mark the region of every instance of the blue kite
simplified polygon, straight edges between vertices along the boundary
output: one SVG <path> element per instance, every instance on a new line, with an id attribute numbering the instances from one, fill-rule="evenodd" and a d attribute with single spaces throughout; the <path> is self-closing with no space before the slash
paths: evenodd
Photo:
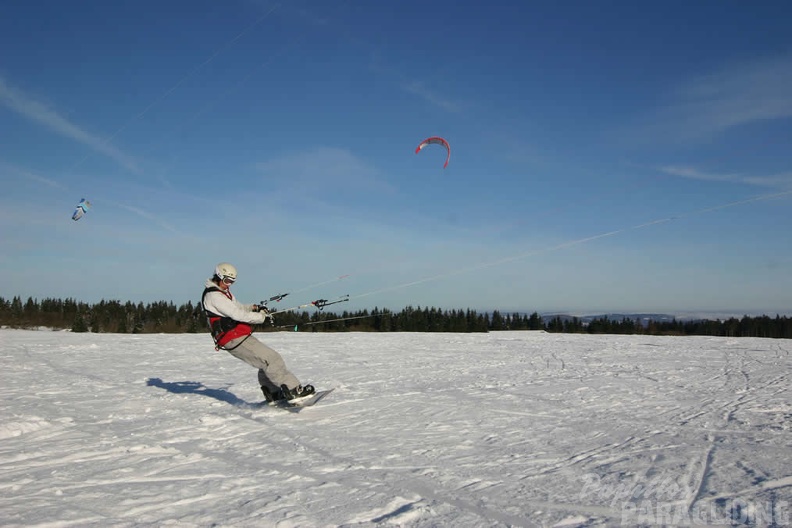
<path id="1" fill-rule="evenodd" d="M 78 205 L 77 205 L 75 210 L 72 216 L 72 220 L 76 221 L 83 217 L 91 206 L 91 203 L 82 198 Z"/>

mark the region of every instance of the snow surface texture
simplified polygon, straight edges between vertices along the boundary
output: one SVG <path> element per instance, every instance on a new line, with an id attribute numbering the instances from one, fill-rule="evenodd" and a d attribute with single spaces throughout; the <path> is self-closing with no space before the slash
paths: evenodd
<path id="1" fill-rule="evenodd" d="M 2 366 L 0 444 L 0 526 L 456 526 L 592 526 L 725 523 L 788 526 L 792 512 L 792 411 L 790 383 L 792 341 L 690 337 L 600 336 L 513 332 L 484 334 L 272 333 L 260 337 L 282 353 L 297 377 L 320 388 L 338 387 L 326 401 L 297 414 L 274 408 L 255 409 L 248 405 L 261 400 L 255 370 L 226 353 L 213 351 L 209 335 L 118 335 L 0 329 Z"/>

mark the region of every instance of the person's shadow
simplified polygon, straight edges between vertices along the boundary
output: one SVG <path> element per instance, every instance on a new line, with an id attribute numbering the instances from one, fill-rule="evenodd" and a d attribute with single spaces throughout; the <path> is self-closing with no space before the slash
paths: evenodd
<path id="1" fill-rule="evenodd" d="M 166 382 L 159 378 L 149 378 L 147 381 L 147 386 L 157 387 L 175 394 L 196 394 L 208 397 L 237 406 L 253 405 L 238 397 L 232 393 L 224 389 L 216 389 L 207 387 L 200 382 L 190 381 Z"/>

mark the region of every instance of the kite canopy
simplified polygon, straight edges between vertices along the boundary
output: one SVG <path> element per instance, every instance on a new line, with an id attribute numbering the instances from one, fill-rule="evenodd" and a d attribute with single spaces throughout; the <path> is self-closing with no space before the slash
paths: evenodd
<path id="1" fill-rule="evenodd" d="M 420 143 L 416 149 L 416 154 L 420 152 L 425 146 L 432 144 L 438 144 L 443 146 L 447 149 L 447 154 L 443 168 L 446 168 L 449 162 L 450 158 L 450 151 L 451 151 L 449 143 L 445 139 L 441 137 L 429 137 Z"/>
<path id="2" fill-rule="evenodd" d="M 78 205 L 77 205 L 72 217 L 73 220 L 76 221 L 83 217 L 91 206 L 90 202 L 82 198 Z"/>

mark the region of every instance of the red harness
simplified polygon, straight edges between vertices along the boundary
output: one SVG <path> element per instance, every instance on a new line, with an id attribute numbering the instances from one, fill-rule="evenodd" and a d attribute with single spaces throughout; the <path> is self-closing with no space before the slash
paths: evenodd
<path id="1" fill-rule="evenodd" d="M 233 340 L 243 337 L 249 337 L 252 333 L 252 329 L 250 325 L 236 321 L 230 318 L 216 314 L 207 310 L 204 303 L 204 299 L 207 293 L 217 291 L 222 293 L 230 300 L 234 300 L 230 291 L 224 291 L 217 287 L 209 287 L 204 290 L 202 297 L 202 306 L 207 316 L 211 334 L 216 345 L 216 349 L 224 348 L 224 345 Z"/>

